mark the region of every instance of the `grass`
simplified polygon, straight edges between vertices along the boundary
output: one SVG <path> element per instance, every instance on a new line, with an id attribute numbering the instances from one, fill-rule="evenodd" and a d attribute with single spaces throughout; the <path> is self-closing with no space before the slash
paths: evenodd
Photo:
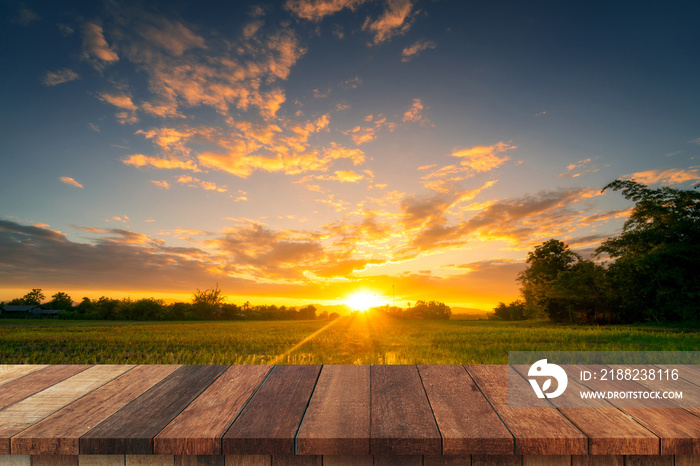
<path id="1" fill-rule="evenodd" d="M 0 364 L 47 363 L 249 364 L 290 363 L 301 364 L 506 364 L 508 351 L 554 350 L 559 351 L 700 351 L 699 329 L 692 330 L 644 326 L 621 326 L 595 327 L 558 325 L 542 321 L 513 323 L 486 321 L 407 321 L 380 315 L 355 315 L 332 321 L 184 322 L 135 323 L 131 322 L 79 322 L 36 320 L 0 320 Z"/>

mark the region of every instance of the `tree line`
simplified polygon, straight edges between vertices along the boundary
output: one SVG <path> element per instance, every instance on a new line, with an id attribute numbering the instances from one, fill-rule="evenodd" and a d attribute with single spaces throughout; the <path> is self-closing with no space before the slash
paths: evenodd
<path id="1" fill-rule="evenodd" d="M 428 301 L 418 300 L 412 307 L 410 303 L 406 309 L 388 305 L 371 308 L 370 311 L 375 312 L 380 312 L 394 317 L 406 319 L 443 320 L 449 320 L 451 316 L 452 312 L 450 307 L 444 303 L 432 300 Z"/>
<path id="2" fill-rule="evenodd" d="M 551 239 L 536 247 L 527 257 L 527 268 L 518 275 L 522 298 L 509 304 L 501 303 L 495 308 L 492 319 L 519 320 L 542 316 L 557 322 L 585 323 L 688 322 L 700 320 L 700 192 L 693 190 L 683 190 L 666 187 L 655 190 L 633 180 L 617 180 L 602 188 L 618 191 L 627 199 L 635 202 L 630 216 L 624 224 L 621 234 L 605 241 L 596 249 L 593 260 L 585 259 L 562 241 Z M 609 259 L 605 261 L 598 260 L 606 254 Z"/>
<path id="3" fill-rule="evenodd" d="M 9 301 L 8 305 L 41 305 L 44 309 L 63 310 L 57 317 L 61 319 L 112 320 L 138 320 L 142 321 L 175 320 L 300 320 L 331 319 L 339 317 L 339 314 L 325 311 L 317 314 L 316 306 L 308 305 L 300 308 L 270 305 L 252 305 L 248 302 L 240 306 L 232 303 L 225 303 L 225 298 L 217 284 L 216 288 L 195 291 L 191 302 L 178 302 L 167 304 L 162 299 L 148 298 L 133 300 L 129 298 L 115 299 L 103 296 L 95 300 L 85 297 L 75 306 L 70 296 L 64 292 L 58 292 L 52 296 L 52 300 L 42 304 L 46 298 L 41 289 L 33 289 L 23 297 Z"/>

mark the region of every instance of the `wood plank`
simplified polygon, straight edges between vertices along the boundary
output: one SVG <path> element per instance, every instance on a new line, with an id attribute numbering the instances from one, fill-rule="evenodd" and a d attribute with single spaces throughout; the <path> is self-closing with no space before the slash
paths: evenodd
<path id="1" fill-rule="evenodd" d="M 262 385 L 223 437 L 222 446 L 223 454 L 259 454 L 290 455 L 294 454 L 294 439 L 307 407 L 322 366 L 313 365 L 293 366 L 280 365 L 275 367 Z"/>
<path id="2" fill-rule="evenodd" d="M 472 463 L 470 455 L 427 455 L 423 457 L 423 466 L 470 466 Z"/>
<path id="3" fill-rule="evenodd" d="M 225 466 L 270 466 L 272 461 L 271 455 L 225 455 Z"/>
<path id="4" fill-rule="evenodd" d="M 572 466 L 624 466 L 624 456 L 620 455 L 612 456 L 602 456 L 580 455 L 572 456 Z"/>
<path id="5" fill-rule="evenodd" d="M 23 365 L 20 364 L 16 365 L 0 365 L 0 386 L 19 378 L 41 369 L 48 367 L 47 365 L 29 365 L 31 364 Z"/>
<path id="6" fill-rule="evenodd" d="M 81 437 L 80 442 L 80 454 L 108 454 L 153 455 L 153 439 L 164 427 L 222 374 L 229 367 L 220 365 L 190 365 L 181 367 Z"/>
<path id="7" fill-rule="evenodd" d="M 79 372 L 75 375 L 6 408 L 0 412 L 0 454 L 10 453 L 10 438 L 55 412 L 131 369 L 134 366 L 122 365 L 93 366 Z M 32 377 L 33 373 L 26 377 Z"/>
<path id="8" fill-rule="evenodd" d="M 192 455 L 221 455 L 221 438 L 244 406 L 263 381 L 271 369 L 269 366 L 249 366 L 232 366 L 223 374 L 154 438 L 154 453 L 159 454 Z"/>
<path id="9" fill-rule="evenodd" d="M 472 455 L 472 466 L 522 466 L 523 462 L 522 455 Z"/>
<path id="10" fill-rule="evenodd" d="M 31 466 L 31 456 L 27 455 L 0 455 L 0 465 L 5 466 Z"/>
<path id="11" fill-rule="evenodd" d="M 590 391 L 586 386 L 582 385 L 577 381 L 581 366 L 561 366 L 569 376 L 567 390 L 557 398 L 548 399 L 550 403 L 555 406 L 582 432 L 588 437 L 589 449 L 589 455 L 660 454 L 659 438 L 653 433 L 632 419 L 606 400 L 596 399 L 582 399 L 580 393 Z M 526 381 L 529 366 L 512 366 Z"/>
<path id="12" fill-rule="evenodd" d="M 79 455 L 79 466 L 125 466 L 125 455 Z"/>
<path id="13" fill-rule="evenodd" d="M 323 455 L 323 466 L 373 466 L 373 457 L 370 455 L 352 455 L 348 456 L 340 455 Z"/>
<path id="14" fill-rule="evenodd" d="M 322 456 L 308 456 L 286 455 L 272 455 L 272 466 L 322 466 Z"/>
<path id="15" fill-rule="evenodd" d="M 58 455 L 42 456 L 38 456 L 32 455 L 32 466 L 78 466 L 78 455 Z"/>
<path id="16" fill-rule="evenodd" d="M 225 457 L 221 455 L 178 455 L 174 457 L 174 466 L 225 466 Z"/>
<path id="17" fill-rule="evenodd" d="M 12 438 L 11 444 L 12 454 L 26 454 L 77 455 L 79 451 L 79 438 L 95 426 L 103 421 L 180 367 L 176 365 L 142 365 L 134 368 L 48 417 Z"/>
<path id="18" fill-rule="evenodd" d="M 660 438 L 660 453 L 664 455 L 677 454 L 700 454 L 700 419 L 689 410 L 665 407 L 674 404 L 666 402 L 649 401 L 650 408 L 640 408 L 630 407 L 629 401 L 612 399 L 606 401 L 615 406 Z M 673 382 L 663 382 L 659 385 L 649 384 L 639 381 L 598 380 L 594 379 L 583 382 L 589 388 L 596 391 L 644 391 L 648 389 L 657 390 L 673 390 Z M 578 372 L 583 369 L 590 369 L 590 366 L 574 366 L 566 369 L 572 376 L 570 380 L 578 377 Z M 698 392 L 697 388 L 686 381 L 678 380 L 683 390 L 691 393 Z M 640 450 L 628 452 L 625 454 L 654 454 Z M 599 366 L 606 369 L 617 368 L 619 366 Z M 633 400 L 635 405 L 639 406 L 640 400 Z"/>
<path id="19" fill-rule="evenodd" d="M 374 466 L 423 466 L 423 457 L 419 455 L 378 455 L 374 457 Z"/>
<path id="20" fill-rule="evenodd" d="M 416 366 L 373 366 L 371 368 L 371 431 L 370 450 L 373 455 L 434 455 L 442 453 L 441 438 Z"/>
<path id="21" fill-rule="evenodd" d="M 171 455 L 125 455 L 125 466 L 174 466 L 174 457 Z"/>
<path id="22" fill-rule="evenodd" d="M 463 455 L 472 454 L 499 455 L 514 454 L 514 439 L 489 403 L 478 388 L 463 366 L 455 366 L 419 365 L 418 369 L 442 438 L 442 455 Z"/>
<path id="23" fill-rule="evenodd" d="M 529 408 L 508 408 L 508 366 L 478 365 L 470 365 L 465 366 L 479 388 L 489 401 L 515 438 L 515 454 L 530 455 L 580 455 L 588 453 L 588 438 L 559 412 L 544 400 L 535 399 L 532 403 L 539 407 Z M 521 376 L 514 373 L 518 378 L 518 383 L 528 384 Z M 521 393 L 526 393 L 524 387 Z"/>
<path id="24" fill-rule="evenodd" d="M 296 439 L 297 455 L 370 455 L 370 366 L 344 366 L 326 365 L 322 369 L 307 411 Z"/>
<path id="25" fill-rule="evenodd" d="M 527 456 L 523 456 L 523 466 L 571 466 L 572 461 L 571 456 L 565 455 L 529 455 Z"/>
<path id="26" fill-rule="evenodd" d="M 91 367 L 91 365 L 53 365 L 33 372 L 18 379 L 12 381 L 5 384 L 0 391 L 0 409 L 3 409 L 15 403 L 24 399 Z"/>
<path id="27" fill-rule="evenodd" d="M 700 455 L 676 455 L 674 458 L 675 462 L 675 466 L 700 466 Z"/>
<path id="28" fill-rule="evenodd" d="M 625 466 L 674 466 L 674 457 L 672 456 L 636 455 L 629 455 L 625 457 Z"/>

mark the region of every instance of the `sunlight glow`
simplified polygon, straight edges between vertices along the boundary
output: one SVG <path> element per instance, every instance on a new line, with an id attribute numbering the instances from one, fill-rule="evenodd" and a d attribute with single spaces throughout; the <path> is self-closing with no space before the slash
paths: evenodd
<path id="1" fill-rule="evenodd" d="M 375 295 L 370 294 L 365 292 L 360 292 L 352 295 L 346 299 L 345 304 L 353 309 L 361 312 L 365 312 L 369 309 L 373 307 L 380 306 L 385 303 Z"/>

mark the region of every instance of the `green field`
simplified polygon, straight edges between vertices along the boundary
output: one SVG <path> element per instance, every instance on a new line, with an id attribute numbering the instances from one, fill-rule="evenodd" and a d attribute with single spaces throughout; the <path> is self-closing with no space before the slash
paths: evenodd
<path id="1" fill-rule="evenodd" d="M 0 320 L 0 363 L 106 363 L 259 364 L 280 363 L 303 364 L 506 364 L 508 351 L 562 350 L 595 351 L 700 351 L 700 331 L 696 330 L 622 326 L 594 327 L 558 325 L 540 321 L 516 323 L 485 321 L 416 321 L 396 319 L 382 315 L 341 317 L 335 321 L 177 322 L 152 323 L 51 321 L 45 320 Z"/>

